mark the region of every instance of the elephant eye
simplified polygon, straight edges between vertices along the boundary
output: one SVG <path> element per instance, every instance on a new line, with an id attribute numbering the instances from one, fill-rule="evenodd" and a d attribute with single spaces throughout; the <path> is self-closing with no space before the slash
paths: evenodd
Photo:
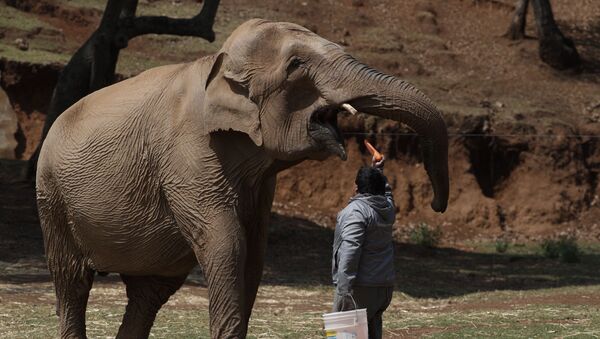
<path id="1" fill-rule="evenodd" d="M 304 63 L 298 58 L 293 58 L 289 63 L 287 69 L 287 73 L 289 74 L 301 66 Z"/>

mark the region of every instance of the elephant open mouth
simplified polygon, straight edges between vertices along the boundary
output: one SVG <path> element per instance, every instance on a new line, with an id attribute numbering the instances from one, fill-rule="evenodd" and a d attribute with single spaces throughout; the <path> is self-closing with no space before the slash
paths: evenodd
<path id="1" fill-rule="evenodd" d="M 321 146 L 323 150 L 339 156 L 342 160 L 346 160 L 347 156 L 345 148 L 345 143 L 337 123 L 337 114 L 345 109 L 338 105 L 329 105 L 320 107 L 313 112 L 310 117 L 308 130 L 311 137 Z"/>

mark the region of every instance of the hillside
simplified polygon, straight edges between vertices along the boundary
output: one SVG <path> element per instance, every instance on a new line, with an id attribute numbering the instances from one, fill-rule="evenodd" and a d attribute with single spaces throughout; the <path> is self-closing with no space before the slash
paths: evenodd
<path id="1" fill-rule="evenodd" d="M 431 97 L 444 112 L 451 135 L 450 163 L 451 193 L 448 213 L 436 216 L 429 208 L 430 187 L 419 159 L 418 142 L 406 129 L 394 123 L 364 117 L 340 119 L 349 145 L 349 160 L 343 163 L 334 158 L 321 163 L 306 162 L 279 175 L 275 208 L 279 213 L 304 217 L 323 225 L 332 226 L 335 215 L 351 194 L 355 171 L 367 158 L 359 146 L 367 136 L 388 154 L 387 174 L 394 186 L 399 207 L 397 236 L 402 239 L 413 225 L 420 222 L 443 226 L 446 241 L 501 237 L 530 239 L 568 231 L 589 239 L 600 237 L 598 201 L 598 173 L 600 166 L 600 3 L 593 0 L 553 0 L 556 18 L 563 32 L 573 38 L 585 63 L 581 70 L 557 73 L 542 63 L 537 56 L 536 32 L 530 20 L 527 32 L 531 38 L 515 43 L 502 37 L 510 21 L 513 1 L 456 0 L 434 1 L 365 0 L 362 7 L 353 7 L 350 1 L 313 0 L 263 1 L 232 0 L 221 2 L 215 25 L 218 40 L 211 44 L 200 39 L 165 36 L 146 36 L 135 39 L 121 54 L 117 71 L 126 77 L 157 65 L 188 61 L 216 51 L 232 30 L 247 19 L 255 17 L 296 22 L 343 46 L 358 59 L 385 72 L 413 82 Z M 95 28 L 101 16 L 104 0 L 13 0 L 19 9 L 0 3 L 0 54 L 1 86 L 7 92 L 20 124 L 18 156 L 25 160 L 35 148 L 53 86 L 62 65 Z M 148 1 L 141 1 L 140 14 L 160 14 L 182 17 L 192 16 L 200 7 L 197 1 Z M 16 38 L 28 43 L 28 50 L 19 50 Z"/>

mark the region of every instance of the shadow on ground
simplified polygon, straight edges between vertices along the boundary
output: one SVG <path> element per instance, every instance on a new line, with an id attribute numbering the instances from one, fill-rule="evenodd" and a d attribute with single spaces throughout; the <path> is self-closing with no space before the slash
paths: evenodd
<path id="1" fill-rule="evenodd" d="M 582 59 L 581 74 L 581 79 L 596 83 L 600 83 L 600 17 L 597 20 L 586 26 L 580 25 L 564 25 L 566 35 L 572 38 Z"/>
<path id="2" fill-rule="evenodd" d="M 403 243 L 396 243 L 396 255 L 395 266 L 397 274 L 396 290 L 417 298 L 439 298 L 462 295 L 482 291 L 507 290 L 526 290 L 567 286 L 600 284 L 600 276 L 597 269 L 600 265 L 600 254 L 585 254 L 580 263 L 569 264 L 535 255 L 520 255 L 479 253 L 449 248 L 428 249 L 415 245 Z M 264 282 L 268 284 L 330 284 L 330 275 L 331 245 L 333 238 L 333 231 L 306 220 L 278 215 L 274 215 L 270 234 L 267 263 Z"/>
<path id="3" fill-rule="evenodd" d="M 449 248 L 426 249 L 418 246 L 396 242 L 396 290 L 417 298 L 441 298 L 451 296 L 458 296 L 481 291 L 506 290 L 525 290 L 578 285 L 600 284 L 598 269 L 600 265 L 600 254 L 584 254 L 581 263 L 567 264 L 533 255 L 509 255 L 478 253 Z M 274 285 L 305 286 L 330 285 L 330 266 L 333 231 L 303 219 L 274 214 L 270 230 L 263 284 Z M 0 283 L 25 283 L 46 282 L 50 280 L 43 256 L 43 243 L 36 212 L 33 186 L 24 183 L 10 184 L 0 184 Z M 106 281 L 118 281 L 117 275 L 111 275 Z M 190 279 L 190 283 L 196 284 L 203 279 Z"/>

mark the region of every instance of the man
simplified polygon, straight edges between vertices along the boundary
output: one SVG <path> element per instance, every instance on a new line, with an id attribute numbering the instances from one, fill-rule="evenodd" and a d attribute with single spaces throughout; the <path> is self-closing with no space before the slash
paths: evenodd
<path id="1" fill-rule="evenodd" d="M 379 162 L 373 161 L 373 167 L 363 167 L 358 171 L 355 182 L 356 186 L 356 195 L 352 197 L 348 205 L 338 214 L 334 239 L 332 265 L 333 282 L 336 286 L 333 307 L 334 312 L 355 309 L 354 301 L 358 308 L 367 308 L 369 339 L 382 338 L 382 315 L 391 302 L 395 275 L 393 264 L 393 248 L 392 227 L 395 220 L 395 207 L 391 190 L 383 173 L 383 159 Z"/>

